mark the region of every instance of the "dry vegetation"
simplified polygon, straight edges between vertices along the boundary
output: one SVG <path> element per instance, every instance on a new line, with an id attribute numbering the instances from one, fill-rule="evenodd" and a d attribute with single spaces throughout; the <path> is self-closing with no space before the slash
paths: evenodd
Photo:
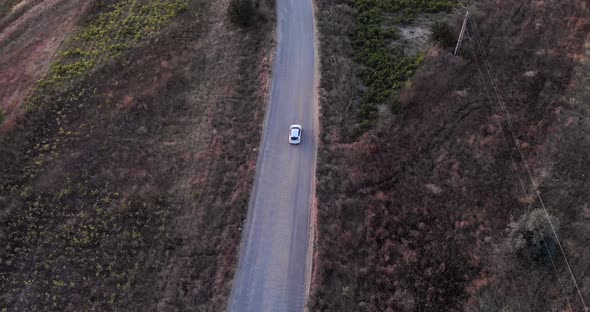
<path id="1" fill-rule="evenodd" d="M 111 0 L 92 3 L 76 35 L 65 42 L 63 50 L 28 99 L 26 112 L 17 118 L 9 131 L 0 136 L 0 311 L 55 311 L 107 310 L 218 311 L 224 308 L 235 264 L 242 224 L 252 181 L 268 80 L 274 26 L 271 19 L 256 19 L 256 23 L 247 29 L 236 28 L 226 20 L 227 1 L 121 1 Z"/>
<path id="2" fill-rule="evenodd" d="M 321 143 L 318 161 L 318 234 L 315 276 L 310 303 L 311 311 L 554 311 L 568 309 L 568 300 L 575 312 L 583 309 L 564 262 L 537 210 L 541 206 L 534 193 L 524 194 L 510 159 L 511 152 L 529 193 L 531 186 L 512 139 L 505 143 L 496 121 L 506 127 L 504 119 L 493 111 L 476 63 L 481 54 L 470 52 L 474 40 L 466 41 L 462 57 L 453 57 L 446 48 L 431 47 L 416 75 L 400 87 L 391 82 L 388 87 L 399 93 L 399 111 L 381 112 L 374 128 L 359 136 L 348 125 L 358 124 L 368 86 L 363 76 L 366 64 L 359 64 L 353 35 L 359 21 L 359 1 L 319 1 L 318 12 L 322 59 L 321 108 Z M 590 114 L 586 105 L 590 96 L 588 71 L 590 52 L 590 6 L 582 1 L 481 1 L 471 8 L 485 49 L 511 116 L 518 140 L 548 209 L 559 226 L 559 237 L 587 304 L 590 299 L 590 250 L 587 245 L 590 235 L 586 170 L 590 168 L 590 148 L 587 136 Z M 453 29 L 459 28 L 460 18 L 432 14 L 431 18 L 445 17 Z M 555 271 L 542 249 L 541 242 L 547 244 L 556 266 Z M 530 226 L 540 226 L 543 240 Z M 378 107 L 387 101 L 371 103 Z M 564 282 L 563 291 L 557 276 Z"/>
<path id="3" fill-rule="evenodd" d="M 18 117 L 24 113 L 23 102 L 37 82 L 47 71 L 51 63 L 63 42 L 75 28 L 81 17 L 85 15 L 93 2 L 76 0 L 52 0 L 44 1 L 36 0 L 34 1 L 12 1 L 4 2 L 5 8 L 12 7 L 9 14 L 0 18 L 0 81 L 0 110 L 5 117 L 5 122 L 0 124 L 0 133 L 4 132 L 12 127 Z"/>
<path id="4" fill-rule="evenodd" d="M 12 10 L 15 5 L 20 1 L 18 0 L 4 0 L 0 1 L 0 20 L 4 19 Z"/>

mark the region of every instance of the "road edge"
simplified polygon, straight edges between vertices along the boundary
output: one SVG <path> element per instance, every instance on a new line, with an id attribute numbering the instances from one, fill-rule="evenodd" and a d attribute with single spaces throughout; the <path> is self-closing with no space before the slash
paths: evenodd
<path id="1" fill-rule="evenodd" d="M 256 149 L 257 155 L 254 169 L 255 171 L 247 207 L 246 217 L 242 226 L 240 237 L 240 243 L 238 249 L 236 267 L 230 285 L 230 293 L 227 299 L 225 311 L 231 311 L 232 299 L 234 295 L 234 283 L 237 279 L 240 261 L 243 250 L 247 240 L 244 239 L 244 235 L 248 233 L 249 224 L 248 221 L 252 219 L 254 212 L 254 205 L 257 187 L 256 180 L 259 178 L 260 170 L 258 170 L 261 166 L 264 156 L 264 134 L 267 128 L 269 121 L 269 112 L 272 101 L 272 95 L 274 87 L 272 76 L 275 71 L 275 63 L 278 47 L 278 8 L 275 3 L 275 16 L 273 20 L 276 26 L 272 28 L 272 33 L 270 36 L 272 39 L 272 49 L 268 56 L 269 57 L 268 62 L 270 65 L 268 85 L 265 89 L 267 91 L 264 97 L 264 107 L 263 112 L 264 116 L 260 131 L 260 141 Z"/>
<path id="2" fill-rule="evenodd" d="M 321 74 L 320 68 L 319 39 L 319 32 L 316 13 L 318 9 L 316 0 L 310 0 L 312 5 L 313 24 L 312 25 L 314 34 L 314 79 L 313 83 L 314 87 L 313 102 L 315 113 L 314 123 L 316 147 L 315 148 L 312 167 L 313 173 L 313 179 L 311 189 L 310 200 L 311 204 L 310 211 L 310 224 L 308 238 L 308 246 L 306 264 L 305 298 L 304 303 L 304 312 L 308 312 L 309 296 L 312 284 L 315 279 L 317 269 L 314 260 L 315 256 L 314 247 L 318 238 L 316 234 L 317 222 L 317 200 L 316 193 L 317 171 L 317 158 L 320 142 L 320 122 L 320 108 L 319 94 Z"/>

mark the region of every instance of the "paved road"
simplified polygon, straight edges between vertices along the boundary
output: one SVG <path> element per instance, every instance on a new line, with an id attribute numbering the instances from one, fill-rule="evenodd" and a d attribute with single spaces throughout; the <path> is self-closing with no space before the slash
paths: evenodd
<path id="1" fill-rule="evenodd" d="M 308 251 L 311 203 L 315 173 L 315 157 L 317 145 L 318 117 L 314 79 L 315 75 L 314 21 L 312 0 L 277 0 L 278 27 L 277 32 L 278 44 L 273 73 L 270 101 L 266 116 L 262 145 L 258 156 L 256 176 L 240 250 L 240 258 L 229 304 L 229 311 L 303 311 L 305 301 L 308 263 Z M 293 146 L 288 143 L 288 127 L 295 123 L 301 124 L 303 128 L 303 139 L 301 145 Z"/>

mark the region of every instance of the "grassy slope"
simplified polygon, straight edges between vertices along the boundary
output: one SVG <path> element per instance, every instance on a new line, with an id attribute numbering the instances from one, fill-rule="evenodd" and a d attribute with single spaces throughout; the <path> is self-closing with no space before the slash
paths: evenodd
<path id="1" fill-rule="evenodd" d="M 242 31 L 226 26 L 223 0 L 206 5 L 199 1 L 168 1 L 185 7 L 168 16 L 159 9 L 155 20 L 143 13 L 151 4 L 160 5 L 165 2 L 110 1 L 118 4 L 133 20 L 112 15 L 118 7 L 95 6 L 87 20 L 88 25 L 77 38 L 67 43 L 65 55 L 58 61 L 30 99 L 28 112 L 11 132 L 0 138 L 0 250 L 0 309 L 77 311 L 93 309 L 145 310 L 157 307 L 175 310 L 220 310 L 227 298 L 253 174 L 265 96 L 265 78 L 270 68 L 267 63 L 272 40 L 272 22 Z M 121 26 L 106 28 L 111 34 L 94 34 L 92 28 L 102 18 Z M 93 67 L 68 66 L 91 61 Z M 233 132 L 234 126 L 251 131 Z"/>
<path id="2" fill-rule="evenodd" d="M 512 216 L 517 217 L 525 213 L 527 200 L 522 194 L 505 145 L 489 106 L 472 57 L 451 58 L 446 51 L 433 49 L 409 89 L 403 90 L 400 97 L 401 112 L 389 122 L 357 139 L 346 129 L 357 121 L 361 67 L 354 62 L 355 48 L 349 35 L 354 27 L 355 10 L 345 1 L 319 1 L 319 25 L 322 50 L 321 117 L 322 133 L 318 164 L 318 267 L 310 305 L 311 311 L 447 311 L 471 309 L 483 311 L 496 311 L 502 308 L 560 309 L 565 306 L 564 295 L 579 309 L 580 304 L 570 283 L 562 295 L 553 270 L 521 261 L 504 249 L 505 229 Z M 587 250 L 581 244 L 588 235 L 584 205 L 577 199 L 585 186 L 577 172 L 585 167 L 589 155 L 573 145 L 568 133 L 584 133 L 589 114 L 582 107 L 566 102 L 563 96 L 570 93 L 576 66 L 568 56 L 582 53 L 583 38 L 579 31 L 588 28 L 588 21 L 583 19 L 588 10 L 571 1 L 557 9 L 558 4 L 532 4 L 514 5 L 510 0 L 497 4 L 490 1 L 482 4 L 475 12 L 493 68 L 496 72 L 527 159 L 539 181 L 546 181 L 541 189 L 552 211 L 561 221 L 561 237 L 579 280 L 585 278 Z M 581 119 L 579 124 L 572 123 L 564 130 L 566 117 L 554 115 L 558 107 Z M 556 258 L 559 274 L 567 281 L 568 275 L 562 259 Z M 532 78 L 514 79 L 531 70 L 536 71 Z M 590 290 L 585 282 L 582 291 L 587 295 Z M 547 31 L 539 31 L 537 22 Z M 560 177 L 552 183 L 550 177 Z"/>

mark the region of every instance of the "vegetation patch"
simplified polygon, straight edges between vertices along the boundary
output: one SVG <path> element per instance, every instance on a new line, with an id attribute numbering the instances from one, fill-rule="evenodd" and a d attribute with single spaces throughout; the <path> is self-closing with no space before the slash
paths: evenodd
<path id="1" fill-rule="evenodd" d="M 550 265 L 552 260 L 556 255 L 557 247 L 557 243 L 554 238 L 554 231 L 559 230 L 559 221 L 553 216 L 546 217 L 544 209 L 536 209 L 522 215 L 518 220 L 510 223 L 508 229 L 508 236 L 507 241 L 508 247 L 519 259 L 525 261 L 525 265 L 535 264 Z"/>
<path id="2" fill-rule="evenodd" d="M 4 251 L 1 260 L 0 280 L 3 292 L 2 301 L 16 307 L 27 307 L 31 310 L 58 310 L 70 304 L 108 310 L 129 298 L 141 299 L 148 284 L 156 282 L 155 277 L 141 273 L 146 267 L 157 269 L 164 263 L 153 255 L 162 255 L 167 244 L 173 241 L 168 228 L 171 208 L 164 198 L 141 199 L 125 198 L 105 185 L 93 185 L 88 178 L 69 183 L 62 189 L 54 193 L 36 193 L 27 185 L 5 189 L 0 185 L 0 193 L 12 192 L 19 195 L 11 200 L 25 203 L 18 214 L 3 225 L 3 239 Z M 90 207 L 82 210 L 75 202 L 89 203 Z M 90 302 L 83 302 L 75 299 L 80 297 L 92 298 Z M 139 265 L 136 261 L 139 254 L 146 262 Z M 96 291 L 100 288 L 108 291 Z M 27 289 L 23 294 L 22 289 Z"/>
<path id="3" fill-rule="evenodd" d="M 570 275 L 576 275 L 582 296 L 589 293 L 586 272 L 590 272 L 590 252 L 583 242 L 590 234 L 588 223 L 589 180 L 583 174 L 590 166 L 587 132 L 587 68 L 579 68 L 579 76 L 574 76 L 572 61 L 568 56 L 583 52 L 585 35 L 576 36 L 580 25 L 588 25 L 588 8 L 573 0 L 527 4 L 510 1 L 478 1 L 470 11 L 480 32 L 480 43 L 472 37 L 464 42 L 464 48 L 484 49 L 511 118 L 518 139 L 513 141 L 508 133 L 508 147 L 498 126 L 498 120 L 507 129 L 507 123 L 489 108 L 491 87 L 480 80 L 478 65 L 483 66 L 481 52 L 474 52 L 468 57 L 452 57 L 448 51 L 433 53 L 420 71 L 411 78 L 411 85 L 400 92 L 404 113 L 378 121 L 380 125 L 356 138 L 348 128 L 358 120 L 355 99 L 359 83 L 355 78 L 368 69 L 358 58 L 359 42 L 353 34 L 358 31 L 360 18 L 366 18 L 364 32 L 378 39 L 359 46 L 382 47 L 383 30 L 379 26 L 396 19 L 396 14 L 382 15 L 368 7 L 351 7 L 351 1 L 318 0 L 318 9 L 322 69 L 321 92 L 321 142 L 318 152 L 317 184 L 318 220 L 313 278 L 309 311 L 555 311 L 584 309 Z M 533 196 L 537 190 L 541 194 L 572 270 L 564 260 L 544 210 L 526 211 L 542 206 Z M 530 187 L 516 144 L 524 153 L 539 188 Z M 462 16 L 452 18 L 452 29 L 459 29 Z M 577 86 L 575 99 L 568 99 L 568 87 Z M 519 174 L 524 174 L 524 188 L 531 194 L 523 194 Z M 557 49 L 552 55 L 535 53 L 546 49 Z M 539 20 L 549 23 L 544 30 L 536 26 Z M 404 31 L 412 27 L 398 27 Z"/>
<path id="4" fill-rule="evenodd" d="M 0 4 L 0 18 L 4 16 L 9 12 L 10 8 L 5 4 Z"/>
<path id="5" fill-rule="evenodd" d="M 377 105 L 386 103 L 394 110 L 399 108 L 397 92 L 415 72 L 424 58 L 423 53 L 413 57 L 404 55 L 402 50 L 389 48 L 390 39 L 396 39 L 394 31 L 384 28 L 383 14 L 400 14 L 405 18 L 398 23 L 409 22 L 417 13 L 446 11 L 453 7 L 453 1 L 432 1 L 410 0 L 404 1 L 382 0 L 356 0 L 355 5 L 357 13 L 352 33 L 355 56 L 355 60 L 364 66 L 364 70 L 360 74 L 361 81 L 367 89 L 363 93 L 359 109 L 359 122 L 360 130 L 364 131 L 372 127 L 376 123 Z"/>
<path id="6" fill-rule="evenodd" d="M 0 3 L 0 19 L 4 17 L 9 14 L 12 9 L 19 1 L 20 0 L 7 0 Z"/>
<path id="7" fill-rule="evenodd" d="M 450 47 L 454 44 L 456 40 L 449 25 L 445 22 L 437 21 L 431 27 L 430 40 L 438 43 L 444 48 Z"/>
<path id="8" fill-rule="evenodd" d="M 122 151 L 132 147 L 139 162 L 154 165 L 154 159 L 145 155 L 150 143 L 134 138 L 122 130 L 120 117 L 111 115 L 113 103 L 106 95 L 105 86 L 112 86 L 113 76 L 119 77 L 132 67 L 128 62 L 124 68 L 120 55 L 124 53 L 138 59 L 148 57 L 150 53 L 136 47 L 148 38 L 161 35 L 161 30 L 186 7 L 187 1 L 120 1 L 113 5 L 98 8 L 99 13 L 66 45 L 67 49 L 52 66 L 47 76 L 39 82 L 29 102 L 31 109 L 19 122 L 19 127 L 0 137 L 0 294 L 0 311 L 23 311 L 137 310 L 154 300 L 153 288 L 159 281 L 155 272 L 159 272 L 176 244 L 175 231 L 171 225 L 174 215 L 179 211 L 176 199 L 167 192 L 129 192 L 126 188 L 137 175 L 131 171 L 144 171 Z M 129 173 L 113 175 L 104 171 L 120 170 L 126 166 Z M 145 187 L 152 183 L 143 176 L 138 184 Z M 110 61 L 117 70 L 101 65 Z M 164 118 L 163 114 L 154 113 L 150 118 Z"/>
<path id="9" fill-rule="evenodd" d="M 105 61 L 121 55 L 140 41 L 155 35 L 165 26 L 170 19 L 187 9 L 188 0 L 145 1 L 131 0 L 124 0 L 109 6 L 78 34 L 70 41 L 68 49 L 63 52 L 61 59 L 52 64 L 49 74 L 39 82 L 38 94 L 46 85 L 61 86 L 67 82 L 88 75 L 99 64 Z"/>
<path id="10" fill-rule="evenodd" d="M 253 2 L 250 0 L 231 0 L 228 7 L 228 14 L 231 22 L 237 25 L 245 27 L 250 25 L 253 19 L 255 14 L 255 10 Z"/>
<path id="11" fill-rule="evenodd" d="M 126 310 L 134 310 L 150 297 L 149 291 L 158 281 L 156 276 L 145 272 L 159 270 L 164 263 L 164 257 L 174 245 L 174 232 L 170 227 L 171 219 L 178 209 L 167 193 L 146 194 L 126 192 L 122 180 L 132 178 L 105 176 L 101 164 L 122 162 L 116 151 L 129 147 L 111 134 L 108 142 L 98 139 L 95 129 L 100 128 L 109 104 L 98 110 L 91 109 L 101 99 L 97 88 L 86 81 L 66 92 L 50 98 L 34 118 L 30 132 L 25 134 L 11 133 L 1 141 L 2 165 L 0 191 L 0 234 L 3 252 L 0 257 L 0 303 L 16 310 L 38 311 L 45 310 L 62 310 L 66 307 L 78 307 L 70 310 L 112 310 L 122 306 Z M 103 118 L 79 121 L 85 109 L 92 111 Z M 23 156 L 18 159 L 11 158 L 18 150 Z"/>
<path id="12" fill-rule="evenodd" d="M 94 3 L 78 36 L 64 43 L 65 50 L 31 101 L 30 109 L 19 118 L 15 127 L 0 137 L 0 294 L 0 311 L 146 311 L 157 310 L 184 311 L 220 311 L 226 306 L 253 177 L 266 91 L 264 82 L 269 73 L 273 22 L 236 32 L 217 22 L 227 13 L 215 11 L 217 4 L 191 0 L 186 14 L 180 14 L 185 1 L 131 1 L 119 0 Z M 157 22 L 144 23 L 133 20 L 132 15 Z M 174 4 L 172 11 L 162 3 Z M 247 131 L 235 133 L 236 127 Z M 223 63 L 215 62 L 221 56 Z"/>

